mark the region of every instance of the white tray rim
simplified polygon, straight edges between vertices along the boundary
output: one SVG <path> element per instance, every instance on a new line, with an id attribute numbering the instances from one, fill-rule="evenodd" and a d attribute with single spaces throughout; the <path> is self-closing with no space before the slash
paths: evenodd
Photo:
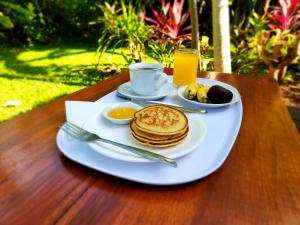
<path id="1" fill-rule="evenodd" d="M 234 127 L 234 134 L 231 139 L 226 142 L 226 148 L 223 149 L 222 154 L 220 153 L 222 157 L 218 159 L 218 162 L 214 166 L 207 170 L 199 176 L 189 177 L 185 179 L 181 179 L 177 181 L 173 182 L 167 181 L 158 181 L 141 178 L 127 176 L 126 173 L 116 173 L 100 165 L 94 165 L 84 162 L 76 157 L 76 155 L 72 149 L 82 147 L 87 151 L 95 152 L 91 149 L 90 149 L 87 144 L 74 141 L 73 145 L 69 146 L 69 150 L 62 142 L 62 139 L 65 134 L 61 129 L 57 134 L 56 141 L 59 149 L 62 154 L 73 161 L 90 168 L 104 173 L 109 175 L 128 180 L 140 183 L 152 185 L 161 185 L 165 186 L 170 185 L 177 185 L 192 182 L 203 178 L 211 174 L 220 168 L 223 164 L 227 158 L 233 146 L 238 135 L 239 131 L 242 121 L 243 109 L 242 105 L 242 101 L 236 102 L 238 109 L 238 116 L 236 119 L 236 123 Z M 139 167 L 139 163 L 134 163 L 135 166 Z M 118 163 L 117 159 L 115 163 Z M 105 157 L 104 155 L 100 157 Z"/>

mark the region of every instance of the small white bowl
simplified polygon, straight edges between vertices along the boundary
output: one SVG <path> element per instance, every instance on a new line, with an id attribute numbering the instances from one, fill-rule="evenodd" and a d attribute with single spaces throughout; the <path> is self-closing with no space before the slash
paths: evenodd
<path id="1" fill-rule="evenodd" d="M 137 110 L 143 109 L 142 108 L 141 106 L 131 102 L 120 102 L 122 103 L 117 103 L 107 107 L 103 110 L 103 116 L 108 120 L 116 124 L 128 124 L 132 121 L 133 117 L 132 118 L 124 119 L 116 119 L 109 116 L 108 113 L 110 110 L 121 107 L 128 107 L 133 108 Z"/>

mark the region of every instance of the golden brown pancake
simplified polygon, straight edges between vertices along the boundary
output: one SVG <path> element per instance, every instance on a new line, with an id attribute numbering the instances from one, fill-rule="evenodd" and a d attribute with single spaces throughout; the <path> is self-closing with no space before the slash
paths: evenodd
<path id="1" fill-rule="evenodd" d="M 179 140 L 167 142 L 168 141 L 164 142 L 160 143 L 161 142 L 153 142 L 149 140 L 146 140 L 148 141 L 143 140 L 136 136 L 135 135 L 133 132 L 132 135 L 136 141 L 143 145 L 144 145 L 157 148 L 162 148 L 174 146 L 178 144 L 184 140 L 186 138 L 187 134 L 185 135 L 181 138 Z"/>
<path id="2" fill-rule="evenodd" d="M 135 140 L 141 144 L 157 148 L 161 148 L 170 147 L 178 144 L 184 140 L 187 136 L 189 131 L 188 120 L 184 113 L 178 110 L 168 106 L 160 105 L 152 105 L 138 111 L 134 114 L 134 118 L 130 125 L 131 134 Z"/>
<path id="3" fill-rule="evenodd" d="M 188 120 L 184 113 L 179 110 L 167 106 L 161 105 L 153 105 L 144 108 L 138 111 L 134 115 L 134 121 L 137 129 L 144 132 L 159 135 L 174 135 L 183 133 L 188 125 Z"/>
<path id="4" fill-rule="evenodd" d="M 139 138 L 139 140 L 144 141 L 148 141 L 154 143 L 168 143 L 175 142 L 182 139 L 183 138 L 187 136 L 188 132 L 188 130 L 186 130 L 186 132 L 181 135 L 176 137 L 172 136 L 171 136 L 167 139 L 153 139 L 151 135 L 151 134 L 147 137 L 140 136 L 139 134 L 134 132 L 135 131 L 132 131 L 132 135 L 135 137 Z M 168 136 L 163 136 L 166 137 Z"/>
<path id="5" fill-rule="evenodd" d="M 172 140 L 172 139 L 181 137 L 187 133 L 188 131 L 188 126 L 180 133 L 173 135 L 160 135 L 149 133 L 139 130 L 137 126 L 133 120 L 130 125 L 130 127 L 131 131 L 137 135 L 137 136 L 148 139 L 153 140 L 159 140 L 157 141 L 164 140 Z"/>

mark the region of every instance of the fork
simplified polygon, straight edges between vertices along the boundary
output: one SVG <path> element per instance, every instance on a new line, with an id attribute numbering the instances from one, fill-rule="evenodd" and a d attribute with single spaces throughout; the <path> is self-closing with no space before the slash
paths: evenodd
<path id="1" fill-rule="evenodd" d="M 102 138 L 96 134 L 90 132 L 70 122 L 66 121 L 63 125 L 60 126 L 60 128 L 72 137 L 80 141 L 87 142 L 99 141 L 102 142 L 117 146 L 121 148 L 129 151 L 144 158 L 155 161 L 160 162 L 173 167 L 177 167 L 177 164 L 175 160 L 166 157 L 156 153 L 142 149 L 136 147 L 130 146 L 112 141 L 107 139 Z"/>

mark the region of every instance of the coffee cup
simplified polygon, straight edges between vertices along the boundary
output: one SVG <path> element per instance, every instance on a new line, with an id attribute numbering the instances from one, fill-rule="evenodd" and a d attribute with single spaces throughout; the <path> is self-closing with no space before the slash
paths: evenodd
<path id="1" fill-rule="evenodd" d="M 146 62 L 142 63 L 136 63 L 129 65 L 130 78 L 131 86 L 132 90 L 137 94 L 142 95 L 152 95 L 159 90 L 160 87 L 164 85 L 167 81 L 167 76 L 163 71 L 163 65 L 159 63 L 155 63 Z"/>

